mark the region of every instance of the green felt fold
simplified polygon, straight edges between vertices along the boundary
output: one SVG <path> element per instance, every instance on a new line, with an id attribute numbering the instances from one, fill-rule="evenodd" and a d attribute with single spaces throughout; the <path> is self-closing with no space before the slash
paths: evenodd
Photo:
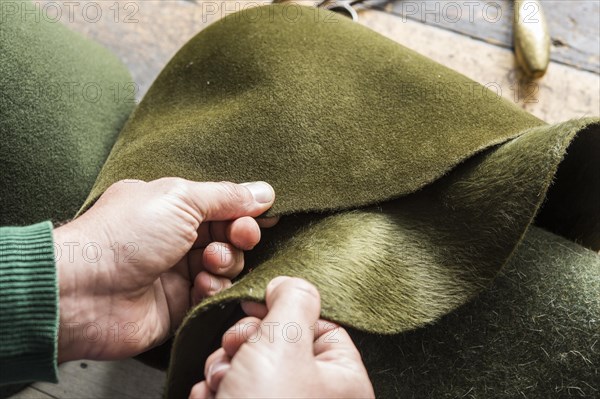
<path id="1" fill-rule="evenodd" d="M 523 397 L 538 399 L 597 396 L 600 328 L 600 258 L 596 253 L 536 227 L 531 227 L 509 262 L 490 287 L 475 300 L 444 317 L 435 324 L 403 334 L 388 336 L 378 336 L 352 330 L 351 335 L 359 347 L 379 398 L 512 398 Z"/>
<path id="2" fill-rule="evenodd" d="M 521 134 L 524 130 L 544 123 L 471 80 L 344 18 L 324 10 L 302 7 L 298 20 L 291 22 L 285 13 L 286 5 L 252 9 L 230 16 L 209 27 L 186 44 L 163 70 L 124 129 L 87 202 L 87 207 L 114 181 L 135 176 L 146 181 L 170 174 L 200 180 L 254 181 L 268 179 L 279 195 L 272 212 L 277 214 L 354 207 L 389 199 L 413 192 L 438 178 L 463 160 L 485 148 Z"/>
<path id="3" fill-rule="evenodd" d="M 322 316 L 365 332 L 393 334 L 415 330 L 448 315 L 486 289 L 514 253 L 537 213 L 538 224 L 595 249 L 600 248 L 598 199 L 600 192 L 600 124 L 598 119 L 573 120 L 551 127 L 472 81 L 349 20 L 326 11 L 302 7 L 291 22 L 287 6 L 272 5 L 228 16 L 198 34 L 170 61 L 125 126 L 81 212 L 88 208 L 115 180 L 135 178 L 146 180 L 178 175 L 193 180 L 270 181 L 278 196 L 270 215 L 286 215 L 277 227 L 265 232 L 261 244 L 245 258 L 251 270 L 230 289 L 200 304 L 187 317 L 175 338 L 167 394 L 173 398 L 186 398 L 193 383 L 203 378 L 202 365 L 226 326 L 239 317 L 238 306 L 241 299 L 263 300 L 266 283 L 276 275 L 302 276 L 318 286 L 322 297 Z M 513 256 L 517 266 L 524 258 Z"/>
<path id="4" fill-rule="evenodd" d="M 40 16 L 40 8 L 28 1 L 13 1 L 2 4 L 0 15 L 0 133 L 2 147 L 0 162 L 0 224 L 5 225 L 24 225 L 50 219 L 57 223 L 73 217 L 88 194 L 118 134 L 134 106 L 133 83 L 128 71 L 115 56 L 101 46 L 68 29 L 60 23 Z"/>
<path id="5" fill-rule="evenodd" d="M 490 286 L 474 300 L 425 327 L 395 335 L 382 335 L 351 329 L 350 333 L 361 353 L 378 398 L 513 398 L 521 396 L 536 399 L 546 399 L 550 397 L 592 397 L 596 394 L 597 366 L 600 356 L 597 346 L 600 335 L 600 256 L 572 242 L 532 225 L 503 270 Z M 171 364 L 167 397 L 185 397 L 190 383 L 202 377 L 204 358 L 220 344 L 220 336 L 243 314 L 236 302 L 204 311 L 190 336 L 179 342 Z M 184 349 L 190 355 L 182 357 Z"/>

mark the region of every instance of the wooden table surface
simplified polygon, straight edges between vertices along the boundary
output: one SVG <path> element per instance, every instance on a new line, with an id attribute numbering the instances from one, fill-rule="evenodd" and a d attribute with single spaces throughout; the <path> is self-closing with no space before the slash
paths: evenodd
<path id="1" fill-rule="evenodd" d="M 548 21 L 552 40 L 552 61 L 546 76 L 535 82 L 523 80 L 516 69 L 512 49 L 512 1 L 505 0 L 485 1 L 392 1 L 371 0 L 359 11 L 359 22 L 402 44 L 423 54 L 493 89 L 506 98 L 548 122 L 557 122 L 572 118 L 600 115 L 600 2 L 595 0 L 541 0 Z M 138 87 L 137 98 L 141 99 L 159 72 L 180 47 L 207 25 L 234 10 L 270 1 L 243 1 L 123 0 L 70 1 L 37 1 L 40 15 L 51 20 L 58 19 L 74 30 L 78 31 L 110 48 L 129 68 Z M 114 362 L 73 362 L 60 365 L 60 384 L 37 383 L 18 394 L 13 398 L 161 398 L 166 373 L 145 366 L 134 359 Z"/>
<path id="2" fill-rule="evenodd" d="M 520 78 L 511 47 L 512 33 L 512 0 L 483 1 L 453 1 L 367 0 L 365 9 L 359 11 L 359 22 L 406 46 L 466 75 L 476 81 L 494 90 L 547 122 L 557 122 L 584 116 L 600 115 L 600 0 L 542 0 L 552 39 L 552 61 L 546 75 L 538 81 L 530 82 Z M 162 68 L 183 44 L 209 24 L 223 16 L 247 7 L 271 3 L 264 0 L 191 1 L 175 0 L 106 0 L 77 3 L 68 14 L 66 5 L 62 11 L 61 22 L 110 48 L 129 68 L 138 87 L 137 98 L 141 98 Z M 55 1 L 40 1 L 41 6 L 60 3 Z M 52 14 L 53 7 L 47 7 L 47 14 Z"/>

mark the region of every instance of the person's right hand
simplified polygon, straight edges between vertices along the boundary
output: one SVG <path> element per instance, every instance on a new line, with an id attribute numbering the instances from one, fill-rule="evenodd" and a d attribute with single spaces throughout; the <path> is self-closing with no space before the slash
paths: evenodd
<path id="1" fill-rule="evenodd" d="M 244 311 L 250 316 L 241 320 L 224 334 L 221 347 L 208 358 L 205 365 L 206 380 L 193 386 L 189 399 L 232 397 L 240 398 L 329 397 L 360 398 L 374 398 L 374 392 L 359 353 L 348 334 L 344 329 L 332 323 L 319 319 L 320 309 L 320 298 L 317 289 L 311 284 L 302 279 L 286 277 L 277 277 L 271 281 L 266 290 L 266 305 L 251 303 L 243 304 Z"/>
<path id="2" fill-rule="evenodd" d="M 189 307 L 204 298 L 232 285 L 230 280 L 241 272 L 244 265 L 243 251 L 252 249 L 260 240 L 260 226 L 273 225 L 273 219 L 260 222 L 255 219 L 271 207 L 275 198 L 273 188 L 265 182 L 238 184 L 223 182 L 197 182 L 176 178 L 164 178 L 148 182 L 133 180 L 114 183 L 84 215 L 54 230 L 54 237 L 59 281 L 60 311 L 58 358 L 60 362 L 85 358 L 103 360 L 119 359 L 136 355 L 161 343 L 170 336 L 182 321 Z"/>

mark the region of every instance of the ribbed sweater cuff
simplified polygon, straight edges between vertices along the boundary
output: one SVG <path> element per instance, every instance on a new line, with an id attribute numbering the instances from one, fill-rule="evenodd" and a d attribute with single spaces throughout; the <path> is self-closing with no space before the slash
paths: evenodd
<path id="1" fill-rule="evenodd" d="M 52 227 L 50 221 L 23 227 L 0 227 L 0 384 L 35 381 L 57 382 L 58 295 L 57 275 L 55 266 Z"/>

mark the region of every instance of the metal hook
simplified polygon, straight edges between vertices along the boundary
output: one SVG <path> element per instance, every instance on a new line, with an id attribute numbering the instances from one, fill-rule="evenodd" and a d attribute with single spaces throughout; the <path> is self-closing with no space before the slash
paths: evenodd
<path id="1" fill-rule="evenodd" d="M 346 0 L 339 0 L 335 1 L 329 1 L 323 8 L 343 15 L 350 18 L 354 21 L 358 21 L 358 15 L 356 11 L 352 6 L 350 2 Z"/>
<path id="2" fill-rule="evenodd" d="M 361 3 L 366 0 L 324 0 L 315 6 L 318 8 L 321 8 L 329 10 L 343 15 L 350 18 L 354 21 L 358 21 L 358 15 L 356 11 L 352 6 L 356 4 Z M 293 0 L 272 0 L 272 4 L 279 4 L 284 3 L 293 2 Z"/>
<path id="3" fill-rule="evenodd" d="M 358 21 L 358 15 L 356 11 L 353 6 L 357 4 L 361 3 L 366 0 L 325 0 L 317 5 L 317 7 L 326 9 L 346 16 L 350 18 L 354 21 Z"/>

